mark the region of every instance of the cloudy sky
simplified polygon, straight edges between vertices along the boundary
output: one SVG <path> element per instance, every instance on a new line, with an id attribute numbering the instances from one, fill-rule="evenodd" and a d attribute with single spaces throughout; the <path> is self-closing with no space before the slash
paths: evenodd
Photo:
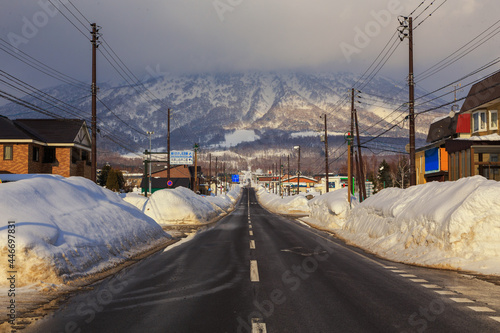
<path id="1" fill-rule="evenodd" d="M 1 4 L 0 37 L 11 46 L 15 46 L 40 61 L 62 72 L 85 82 L 90 82 L 91 54 L 87 19 L 100 25 L 102 36 L 136 76 L 142 78 L 155 72 L 166 73 L 234 72 L 250 70 L 269 71 L 347 71 L 361 73 L 373 62 L 399 26 L 398 15 L 408 15 L 423 2 L 413 15 L 416 25 L 426 19 L 414 32 L 416 76 L 498 21 L 500 2 L 492 0 L 361 0 L 91 0 L 51 0 L 67 17 L 54 9 L 48 0 L 3 0 Z M 496 36 L 447 69 L 421 83 L 427 89 L 446 84 L 500 56 L 500 37 Z M 58 84 L 55 80 L 38 72 L 0 49 L 0 69 L 40 88 Z M 405 39 L 387 62 L 380 74 L 404 81 L 408 70 L 408 43 Z M 109 64 L 98 54 L 98 81 L 118 81 L 119 77 Z M 62 4 L 66 5 L 82 22 L 77 20 Z M 86 17 L 80 16 L 75 7 Z M 4 50 L 10 47 L 3 45 Z"/>

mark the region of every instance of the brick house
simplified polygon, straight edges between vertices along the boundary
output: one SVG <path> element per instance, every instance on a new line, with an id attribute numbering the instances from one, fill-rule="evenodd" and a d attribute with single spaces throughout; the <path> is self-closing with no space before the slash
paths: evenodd
<path id="1" fill-rule="evenodd" d="M 40 173 L 57 174 L 65 177 L 74 176 L 80 176 L 91 179 L 91 141 L 88 129 L 84 120 L 72 119 L 23 119 L 11 120 L 0 115 L 0 173 L 25 174 Z"/>

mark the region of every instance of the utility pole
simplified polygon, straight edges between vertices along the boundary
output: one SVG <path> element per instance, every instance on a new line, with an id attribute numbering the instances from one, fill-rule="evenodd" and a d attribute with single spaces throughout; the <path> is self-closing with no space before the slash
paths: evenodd
<path id="1" fill-rule="evenodd" d="M 359 185 L 359 200 L 360 202 L 365 201 L 366 197 L 365 176 L 364 175 L 363 162 L 361 150 L 361 145 L 360 141 L 359 128 L 358 123 L 357 110 L 354 111 L 355 119 L 356 134 L 357 140 L 357 146 L 358 158 L 356 163 L 359 165 L 359 172 L 357 176 L 361 178 L 360 179 L 358 183 Z"/>
<path id="2" fill-rule="evenodd" d="M 348 138 L 348 193 L 348 201 L 350 205 L 351 203 L 351 196 L 353 192 L 352 185 L 353 187 L 353 164 L 352 157 L 353 159 L 352 148 L 352 137 L 354 130 L 354 97 L 355 99 L 354 92 L 354 88 L 352 88 L 351 91 L 351 129 L 349 134 L 350 138 Z"/>
<path id="3" fill-rule="evenodd" d="M 328 141 L 327 122 L 327 116 L 325 113 L 324 118 L 324 129 L 325 133 L 324 133 L 325 153 L 325 163 L 326 183 L 326 191 L 328 194 L 329 190 L 329 172 L 328 153 Z"/>
<path id="4" fill-rule="evenodd" d="M 198 185 L 197 166 L 197 152 L 199 147 L 199 143 L 195 143 L 193 149 L 194 147 L 194 154 L 195 152 L 194 160 L 195 164 L 194 171 L 194 175 L 193 190 L 196 194 L 198 190 Z"/>
<path id="5" fill-rule="evenodd" d="M 288 153 L 287 160 L 287 167 L 288 175 L 287 173 L 288 179 L 288 196 L 290 196 L 290 191 L 291 187 L 290 180 L 290 156 Z"/>
<path id="6" fill-rule="evenodd" d="M 413 24 L 412 17 L 399 17 L 400 28 L 398 28 L 400 40 L 408 38 L 409 42 L 409 74 L 408 78 L 409 86 L 409 138 L 410 167 L 410 186 L 416 185 L 415 151 L 415 131 L 414 108 L 414 76 L 413 65 L 414 61 L 413 56 Z"/>
<path id="7" fill-rule="evenodd" d="M 149 192 L 151 195 L 152 191 L 152 178 L 151 161 L 152 157 L 151 152 L 152 148 L 151 147 L 151 135 L 154 134 L 154 131 L 147 131 L 147 133 L 149 136 Z"/>
<path id="8" fill-rule="evenodd" d="M 97 138 L 96 131 L 97 131 L 96 124 L 97 121 L 96 116 L 96 98 L 97 93 L 96 72 L 96 51 L 98 47 L 98 31 L 96 23 L 91 23 L 92 31 L 92 41 L 91 39 L 92 47 L 92 81 L 91 90 L 92 98 L 91 102 L 92 114 L 91 123 L 92 141 L 91 152 L 92 150 L 91 173 L 91 180 L 96 183 L 97 171 L 97 161 L 96 142 Z"/>
<path id="9" fill-rule="evenodd" d="M 218 188 L 218 158 L 216 155 L 215 170 L 215 196 L 217 196 Z"/>
<path id="10" fill-rule="evenodd" d="M 211 153 L 209 153 L 209 176 L 208 174 L 209 182 L 209 194 L 211 194 L 211 181 L 212 183 L 211 174 L 211 164 L 212 162 L 211 157 Z"/>
<path id="11" fill-rule="evenodd" d="M 298 150 L 298 162 L 297 179 L 297 196 L 300 192 L 300 146 L 294 146 L 294 149 Z"/>
<path id="12" fill-rule="evenodd" d="M 282 196 L 282 188 L 281 184 L 282 174 L 282 169 L 281 158 L 280 156 L 279 169 L 280 167 L 279 174 L 279 194 L 281 198 Z"/>
<path id="13" fill-rule="evenodd" d="M 223 178 L 224 176 L 223 180 L 224 179 L 223 183 L 224 195 L 226 192 L 227 181 L 226 176 L 225 163 L 223 163 Z"/>
<path id="14" fill-rule="evenodd" d="M 171 170 L 170 161 L 171 156 L 170 147 L 170 113 L 171 109 L 169 107 L 167 110 L 167 156 L 167 181 L 171 180 L 170 179 L 170 168 Z"/>

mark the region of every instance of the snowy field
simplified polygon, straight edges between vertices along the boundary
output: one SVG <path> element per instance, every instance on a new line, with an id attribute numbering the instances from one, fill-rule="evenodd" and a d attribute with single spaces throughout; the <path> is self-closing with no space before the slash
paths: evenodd
<path id="1" fill-rule="evenodd" d="M 308 201 L 309 217 L 303 219 L 307 222 L 334 231 L 338 236 L 358 246 L 383 257 L 396 261 L 432 267 L 456 269 L 481 273 L 500 275 L 500 199 L 500 182 L 487 180 L 480 176 L 476 176 L 445 183 L 434 182 L 416 186 L 407 189 L 387 188 L 361 203 L 353 203 L 352 209 L 348 208 L 346 189 L 328 193 Z M 260 194 L 259 199 L 264 206 L 275 212 L 284 213 L 283 209 L 276 209 L 287 205 L 278 203 L 280 199 L 274 194 Z"/>

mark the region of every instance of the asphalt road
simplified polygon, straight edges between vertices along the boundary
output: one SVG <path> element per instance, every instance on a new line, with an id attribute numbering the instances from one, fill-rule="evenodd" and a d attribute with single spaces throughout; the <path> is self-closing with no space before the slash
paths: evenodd
<path id="1" fill-rule="evenodd" d="M 253 189 L 244 189 L 242 197 L 234 212 L 221 220 L 213 227 L 197 234 L 193 240 L 147 258 L 96 285 L 90 290 L 78 293 L 69 299 L 60 309 L 28 329 L 33 332 L 318 332 L 500 332 L 500 306 L 484 301 L 499 292 L 499 287 L 486 283 L 484 288 L 479 282 L 467 286 L 473 278 L 450 272 L 415 267 L 383 260 L 352 247 L 326 233 L 312 229 L 294 220 L 269 213 L 258 204 Z"/>

